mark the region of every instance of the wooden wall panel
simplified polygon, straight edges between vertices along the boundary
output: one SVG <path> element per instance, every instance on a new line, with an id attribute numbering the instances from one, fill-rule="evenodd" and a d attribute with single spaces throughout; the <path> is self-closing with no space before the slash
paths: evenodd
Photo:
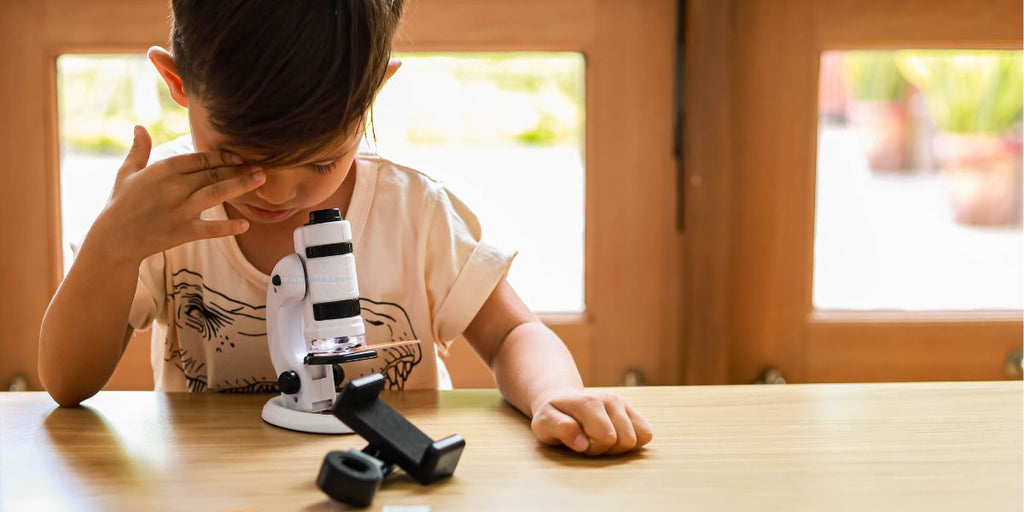
<path id="1" fill-rule="evenodd" d="M 52 202 L 52 171 L 56 164 L 56 154 L 46 144 L 54 132 L 47 101 L 53 63 L 38 50 L 45 45 L 39 27 L 43 24 L 44 4 L 31 0 L 11 0 L 0 3 L 0 108 L 3 120 L 0 124 L 0 152 L 3 156 L 0 178 L 0 278 L 4 291 L 0 296 L 0 375 L 4 389 L 14 375 L 27 376 L 30 386 L 39 388 L 36 372 L 38 327 L 50 295 L 53 272 L 58 266 L 57 256 L 52 250 L 54 235 L 52 228 L 57 213 L 47 208 Z"/>

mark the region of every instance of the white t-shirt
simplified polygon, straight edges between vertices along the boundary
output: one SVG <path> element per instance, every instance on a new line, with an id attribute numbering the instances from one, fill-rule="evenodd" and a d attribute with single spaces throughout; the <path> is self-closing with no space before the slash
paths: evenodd
<path id="1" fill-rule="evenodd" d="M 344 365 L 346 380 L 377 372 L 384 374 L 389 389 L 437 389 L 451 386 L 439 356 L 465 330 L 495 286 L 506 275 L 515 253 L 504 251 L 481 240 L 481 229 L 475 215 L 441 184 L 420 173 L 372 155 L 359 154 L 356 159 L 356 184 L 346 217 L 351 224 L 362 315 L 366 326 L 368 343 L 420 339 L 421 344 L 384 350 L 378 359 Z M 151 256 L 143 261 L 129 321 L 136 330 L 152 326 L 151 357 L 157 391 L 263 392 L 276 390 L 277 377 L 266 346 L 265 307 L 269 278 L 246 260 L 233 236 L 187 243 Z M 190 135 L 154 149 L 150 162 L 194 151 Z M 223 204 L 201 213 L 204 219 L 227 219 Z"/>

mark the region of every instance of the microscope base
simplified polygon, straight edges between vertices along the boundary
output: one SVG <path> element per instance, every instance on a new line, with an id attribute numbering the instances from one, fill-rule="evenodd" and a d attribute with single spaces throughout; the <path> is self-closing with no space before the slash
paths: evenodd
<path id="1" fill-rule="evenodd" d="M 279 394 L 267 401 L 262 410 L 262 419 L 269 424 L 282 428 L 301 432 L 325 434 L 348 434 L 354 431 L 328 411 L 324 413 L 303 412 L 286 407 L 283 402 L 284 396 Z"/>

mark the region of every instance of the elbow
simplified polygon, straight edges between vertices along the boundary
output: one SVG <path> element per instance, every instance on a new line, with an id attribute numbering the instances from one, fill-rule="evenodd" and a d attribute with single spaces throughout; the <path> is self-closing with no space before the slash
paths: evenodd
<path id="1" fill-rule="evenodd" d="M 78 406 L 80 402 L 94 395 L 99 389 L 91 389 L 79 382 L 69 373 L 69 369 L 59 363 L 59 357 L 55 357 L 53 351 L 48 348 L 53 346 L 52 337 L 47 335 L 45 321 L 40 333 L 37 371 L 42 388 L 62 407 L 73 407 Z"/>
<path id="2" fill-rule="evenodd" d="M 80 389 L 75 389 L 65 386 L 58 386 L 46 384 L 44 380 L 43 387 L 57 404 L 62 407 L 74 407 L 79 406 L 82 401 L 89 398 L 95 394 L 95 391 L 89 392 L 84 392 Z"/>
<path id="3" fill-rule="evenodd" d="M 65 394 L 59 394 L 51 392 L 50 395 L 56 401 L 60 407 L 64 407 L 66 408 L 79 406 L 82 400 L 88 398 L 88 396 L 82 397 L 77 395 Z"/>
<path id="4" fill-rule="evenodd" d="M 76 407 L 84 400 L 89 398 L 95 394 L 96 390 L 85 390 L 78 386 L 74 386 L 52 373 L 52 370 L 47 369 L 42 360 L 40 360 L 38 370 L 41 383 L 43 387 L 55 402 L 56 402 L 62 407 Z"/>

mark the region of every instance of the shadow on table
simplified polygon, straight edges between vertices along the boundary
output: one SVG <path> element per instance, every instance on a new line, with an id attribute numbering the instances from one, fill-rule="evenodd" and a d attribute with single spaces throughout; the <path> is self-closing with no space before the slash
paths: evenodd
<path id="1" fill-rule="evenodd" d="M 549 446 L 539 442 L 534 452 L 545 460 L 569 467 L 601 468 L 612 467 L 644 460 L 647 456 L 645 447 L 639 450 L 616 455 L 590 456 L 578 453 L 564 446 Z"/>
<path id="2" fill-rule="evenodd" d="M 137 487 L 147 485 L 146 472 L 144 468 L 136 464 L 126 451 L 123 442 L 104 417 L 88 406 L 56 407 L 44 418 L 44 427 L 53 447 L 58 450 L 62 462 L 66 465 L 78 476 L 90 481 L 115 483 L 119 486 Z"/>

